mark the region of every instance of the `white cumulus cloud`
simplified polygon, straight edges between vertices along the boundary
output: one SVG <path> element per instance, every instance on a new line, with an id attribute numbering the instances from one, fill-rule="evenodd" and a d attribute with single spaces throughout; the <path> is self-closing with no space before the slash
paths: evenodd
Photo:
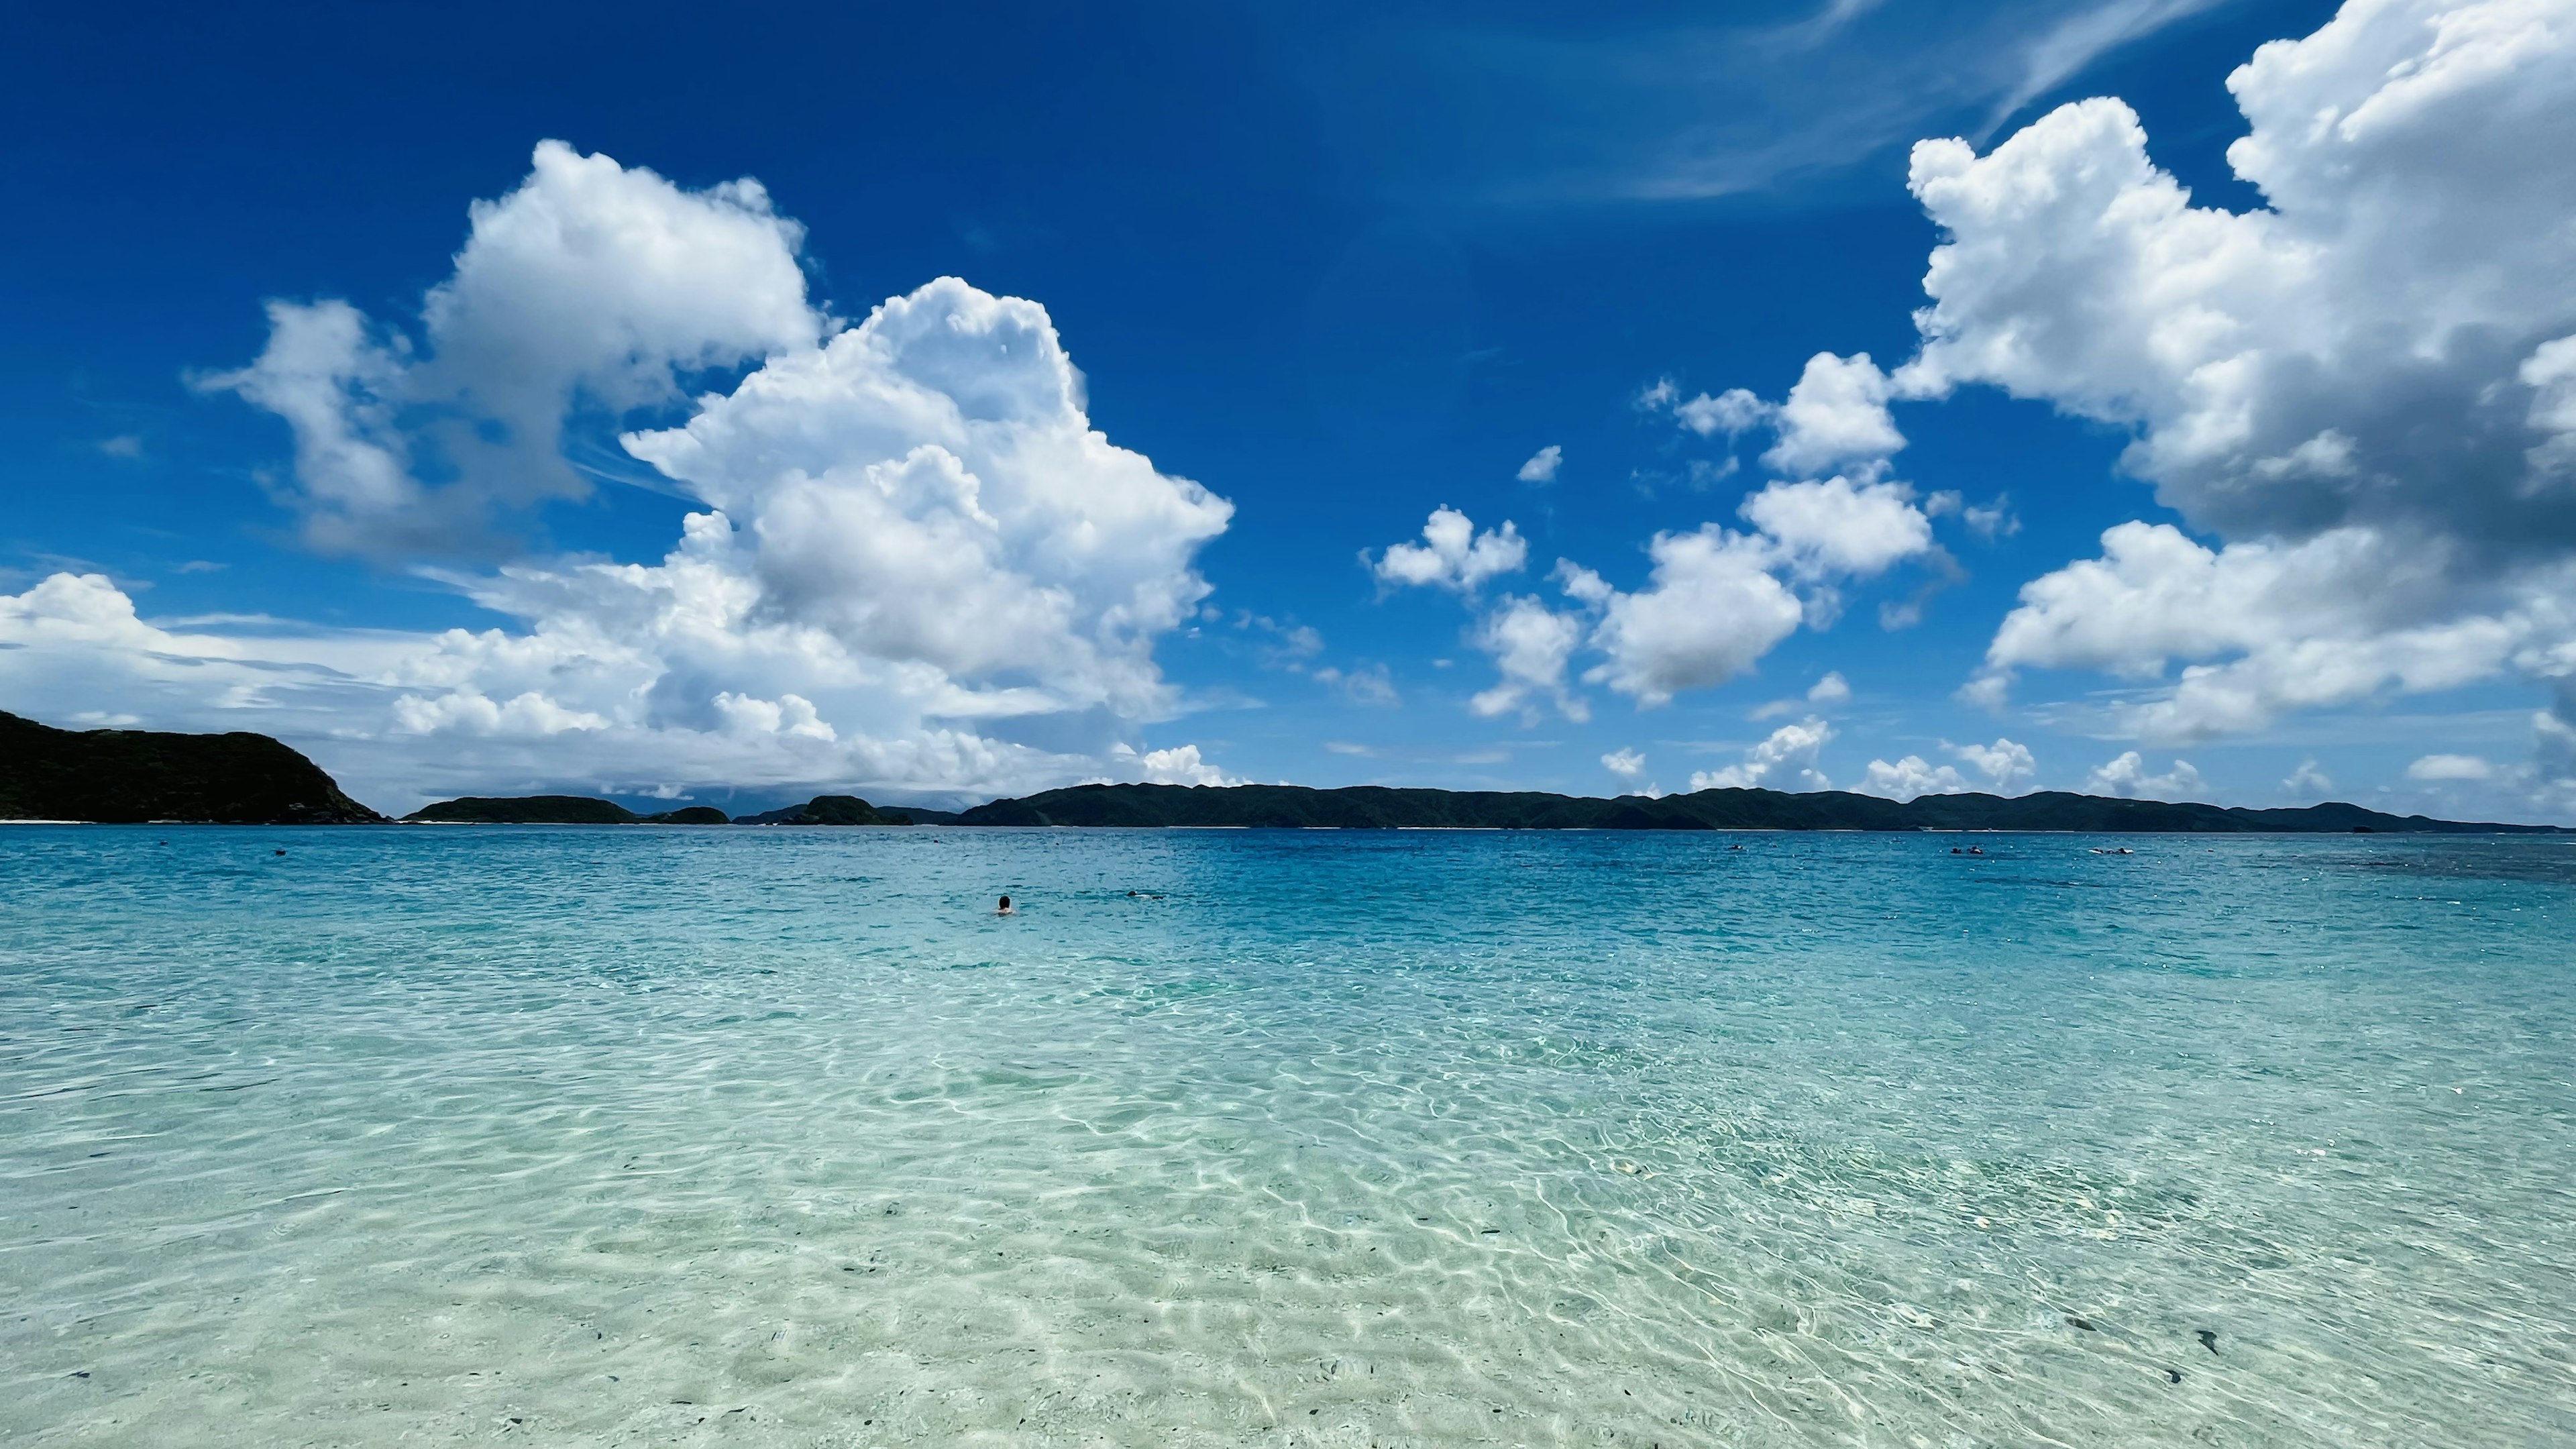
<path id="1" fill-rule="evenodd" d="M 1198 546 L 1224 530 L 1232 507 L 1195 483 L 1158 473 L 1147 458 L 1109 443 L 1084 414 L 1082 383 L 1044 310 L 1033 302 L 989 295 L 951 277 L 889 301 L 821 347 L 773 358 L 729 395 L 709 396 L 684 427 L 626 434 L 625 448 L 716 509 L 708 555 L 758 589 L 757 615 L 817 629 L 855 656 L 931 667 L 953 680 L 1004 680 L 1045 691 L 1059 708 L 1108 707 L 1141 717 L 1163 706 L 1150 641 L 1175 627 L 1208 591 L 1188 562 Z"/>
<path id="2" fill-rule="evenodd" d="M 428 293 L 417 343 L 336 301 L 273 304 L 270 346 L 249 368 L 204 380 L 282 415 L 297 437 L 292 503 L 316 546 L 426 560 L 493 543 L 495 519 L 583 487 L 560 450 L 568 418 L 653 416 L 618 441 L 697 508 L 658 562 L 524 555 L 487 572 L 417 565 L 512 625 L 423 635 L 262 625 L 187 630 L 147 622 L 107 580 L 60 574 L 1 604 L 0 679 L 24 708 L 117 698 L 126 712 L 177 727 L 259 728 L 307 745 L 384 804 L 452 790 L 571 783 L 642 793 L 692 786 L 820 784 L 967 791 L 1034 788 L 1097 771 L 1125 735 L 1177 708 L 1152 653 L 1209 592 L 1191 560 L 1230 521 L 1231 504 L 1108 440 L 1086 413 L 1083 384 L 1043 307 L 943 277 L 843 325 L 806 302 L 798 228 L 749 180 L 698 192 L 550 141 L 518 191 L 477 206 L 454 275 Z M 746 366 L 739 383 L 684 400 L 706 369 Z"/>
<path id="3" fill-rule="evenodd" d="M 1647 544 L 1650 572 L 1643 589 L 1621 590 L 1592 570 L 1561 558 L 1551 576 L 1575 608 L 1555 611 L 1533 597 L 1506 597 L 1487 610 L 1472 637 L 1504 666 L 1504 682 L 1476 698 L 1478 713 L 1503 714 L 1544 696 L 1573 718 L 1582 704 L 1563 684 L 1569 663 L 1580 650 L 1598 656 L 1581 677 L 1654 708 L 1684 691 L 1713 687 L 1743 674 L 1803 623 L 1828 628 L 1839 610 L 1839 583 L 1882 573 L 1904 559 L 1935 553 L 1927 520 L 1904 484 L 1854 481 L 1838 476 L 1809 482 L 1774 482 L 1744 499 L 1738 511 L 1755 529 L 1742 533 L 1711 522 L 1694 531 L 1659 533 Z M 1469 594 L 1481 580 L 1524 565 L 1527 546 L 1508 522 L 1499 531 L 1477 534 L 1468 516 L 1445 507 L 1432 513 L 1421 545 L 1397 544 L 1369 563 L 1381 582 L 1423 584 Z"/>
<path id="4" fill-rule="evenodd" d="M 1891 384 L 1907 396 L 1984 383 L 2132 433 L 2124 463 L 2217 546 L 2138 523 L 2105 534 L 2105 554 L 2034 582 L 1997 635 L 1975 697 L 1995 701 L 2020 666 L 2103 669 L 2143 680 L 2181 663 L 2164 696 L 2125 721 L 2144 740 L 2178 742 L 2258 728 L 2290 711 L 2452 686 L 2543 662 L 2576 631 L 2576 475 L 2576 290 L 2576 152 L 2557 140 L 2576 104 L 2576 9 L 2564 0 L 2351 0 L 2316 34 L 2265 45 L 2228 79 L 2248 126 L 2227 157 L 2265 202 L 2242 213 L 2202 206 L 2150 160 L 2147 134 L 2125 103 L 2099 98 L 2059 108 L 1981 156 L 1964 140 L 1925 141 L 1914 150 L 1910 187 L 1947 237 L 1931 258 L 1921 354 Z"/>
<path id="5" fill-rule="evenodd" d="M 1803 696 L 1769 701 L 1750 712 L 1750 717 L 1756 721 L 1799 712 L 1803 708 L 1833 709 L 1849 702 L 1853 694 L 1848 683 L 1838 671 L 1830 671 L 1807 690 Z"/>
<path id="6" fill-rule="evenodd" d="M 1600 756 L 1603 767 L 1621 778 L 1633 781 L 1644 773 L 1646 760 L 1643 754 L 1632 749 L 1623 748 Z"/>
<path id="7" fill-rule="evenodd" d="M 1878 482 L 1906 442 L 1888 406 L 1891 400 L 1921 389 L 1915 372 L 1897 379 L 1880 370 L 1866 352 L 1845 356 L 1822 351 L 1809 359 L 1784 402 L 1774 404 L 1741 387 L 1680 400 L 1678 389 L 1666 378 L 1639 396 L 1637 406 L 1644 411 L 1671 414 L 1677 425 L 1701 437 L 1733 439 L 1756 428 L 1769 428 L 1774 434 L 1774 444 L 1761 460 L 1779 476 L 1806 480 L 1841 471 L 1862 483 Z"/>
<path id="8" fill-rule="evenodd" d="M 376 325 L 344 301 L 272 302 L 270 344 L 249 367 L 199 378 L 200 387 L 234 391 L 289 422 L 297 443 L 294 491 L 308 540 L 320 548 L 390 557 L 489 551 L 491 513 L 588 492 L 588 483 L 560 455 L 564 418 L 578 405 L 615 412 L 675 402 L 688 373 L 811 348 L 830 321 L 807 304 L 799 225 L 775 212 L 763 187 L 746 179 L 691 193 L 650 172 L 548 140 L 535 149 L 531 176 L 511 195 L 471 207 L 471 232 L 450 276 L 423 299 L 421 340 Z"/>
<path id="9" fill-rule="evenodd" d="M 1926 794 L 1951 794 L 1966 792 L 1970 787 L 1956 768 L 1948 765 L 1934 766 L 1918 755 L 1908 755 L 1893 763 L 1882 759 L 1873 759 L 1867 764 L 1864 781 L 1858 787 L 1859 792 L 1901 801 L 1910 800 Z"/>
<path id="10" fill-rule="evenodd" d="M 1913 502 L 1912 490 L 1899 483 L 1882 482 L 1859 484 L 1838 476 L 1818 481 L 1773 483 L 1743 500 L 1739 513 L 1775 542 L 1788 567 L 1801 577 L 1873 576 L 1906 559 L 1928 552 L 1933 545 L 1929 520 Z"/>
<path id="11" fill-rule="evenodd" d="M 1972 779 L 1955 765 L 1931 763 L 1919 755 L 1907 755 L 1894 762 L 1873 758 L 1859 791 L 1902 801 L 1928 794 L 1953 794 L 1982 790 L 2005 794 L 2019 793 L 2036 775 L 2036 762 L 2029 748 L 2008 739 L 1998 739 L 1992 744 L 1943 745 L 1952 756 L 1981 779 Z"/>
<path id="12" fill-rule="evenodd" d="M 1554 482 L 1562 465 L 1562 446 L 1552 444 L 1543 447 L 1520 467 L 1516 476 L 1518 481 L 1535 484 Z"/>
<path id="13" fill-rule="evenodd" d="M 2038 766 L 2033 751 L 2025 745 L 2000 737 L 1990 744 L 1974 743 L 1946 746 L 1954 757 L 1982 777 L 1983 789 L 2007 795 L 2019 793 L 2036 779 Z"/>
<path id="14" fill-rule="evenodd" d="M 2282 790 L 2294 798 L 2321 799 L 2335 789 L 2334 781 L 2313 757 L 2301 761 L 2292 774 L 2282 781 Z"/>
<path id="15" fill-rule="evenodd" d="M 1627 694 L 1646 706 L 1662 705 L 1679 692 L 1718 685 L 1744 673 L 1803 623 L 1827 628 L 1839 610 L 1838 582 L 1872 576 L 1933 549 L 1928 523 L 1901 483 L 1856 484 L 1840 476 L 1814 482 L 1774 482 L 1745 499 L 1738 511 L 1757 531 L 1741 534 L 1710 523 L 1693 532 L 1658 534 L 1647 547 L 1653 567 L 1646 587 L 1633 593 L 1616 590 L 1589 570 L 1562 563 L 1558 574 L 1568 593 L 1600 612 L 1590 644 L 1605 656 L 1584 678 Z M 1806 588 L 1802 598 L 1788 581 Z"/>
<path id="16" fill-rule="evenodd" d="M 1534 719 L 1538 702 L 1550 702 L 1564 717 L 1579 721 L 1589 719 L 1589 706 L 1567 687 L 1568 662 L 1583 639 L 1585 624 L 1577 613 L 1553 611 L 1537 598 L 1510 595 L 1480 621 L 1472 637 L 1476 646 L 1492 657 L 1502 678 L 1492 687 L 1473 696 L 1469 705 L 1476 715 L 1489 717 L 1518 711 Z"/>
<path id="17" fill-rule="evenodd" d="M 2186 664 L 2171 690 L 2121 712 L 2121 726 L 2155 743 L 2185 743 L 2257 728 L 2290 710 L 2354 702 L 2384 690 L 2427 691 L 2463 685 L 2497 672 L 2533 634 L 2534 616 L 2522 609 L 2425 619 L 2427 600 L 2448 588 L 2449 551 L 2440 539 L 2401 542 L 2372 529 L 2343 527 L 2294 543 L 2247 542 L 2212 550 L 2168 525 L 2130 522 L 2104 532 L 2102 558 L 2077 562 L 2027 584 L 1987 650 L 1986 678 L 1999 681 L 2021 666 L 2098 669 L 2142 680 L 2160 678 L 2171 663 Z"/>
<path id="18" fill-rule="evenodd" d="M 1777 556 L 1764 541 L 1709 525 L 1690 533 L 1657 535 L 1648 546 L 1653 565 L 1647 588 L 1633 593 L 1618 592 L 1587 571 L 1568 571 L 1568 592 L 1601 610 L 1592 642 L 1607 657 L 1585 676 L 1650 706 L 1667 702 L 1678 692 L 1717 685 L 1742 673 L 1797 628 L 1805 612 L 1796 596 L 1769 571 Z"/>
<path id="19" fill-rule="evenodd" d="M 1748 750 L 1740 763 L 1713 771 L 1693 772 L 1690 790 L 1760 788 L 1787 791 L 1814 791 L 1832 788 L 1829 780 L 1817 767 L 1820 751 L 1835 736 L 1831 725 L 1822 718 L 1814 717 L 1782 727 Z"/>
<path id="20" fill-rule="evenodd" d="M 1762 461 L 1785 476 L 1808 479 L 1842 467 L 1872 482 L 1906 444 L 1887 406 L 1895 387 L 1865 352 L 1844 357 L 1827 352 L 1812 356 L 1787 398 L 1771 417 L 1778 439 Z"/>
<path id="21" fill-rule="evenodd" d="M 1778 413 L 1777 407 L 1762 400 L 1748 389 L 1732 388 L 1715 395 L 1701 393 L 1686 401 L 1675 402 L 1668 396 L 1663 399 L 1679 425 L 1702 437 L 1724 436 L 1731 439 L 1755 427 L 1771 422 Z"/>
<path id="22" fill-rule="evenodd" d="M 2190 799 L 2204 789 L 2201 775 L 2189 762 L 2175 758 L 2166 774 L 2151 774 L 2140 753 L 2134 750 L 2123 753 L 2090 772 L 2083 793 L 2121 797 L 2181 801 Z"/>
<path id="23" fill-rule="evenodd" d="M 1391 545 L 1374 561 L 1364 551 L 1362 558 L 1382 583 L 1446 588 L 1469 594 L 1490 578 L 1522 569 L 1527 559 L 1527 544 L 1508 519 L 1498 529 L 1478 533 L 1467 514 L 1444 506 L 1433 510 L 1422 531 L 1422 544 L 1402 543 Z"/>
<path id="24" fill-rule="evenodd" d="M 1784 402 L 1771 405 L 1744 388 L 1683 400 L 1668 378 L 1638 397 L 1641 410 L 1671 413 L 1681 427 L 1711 438 L 1768 426 L 1776 438 L 1762 460 L 1780 476 L 1741 500 L 1737 512 L 1753 531 L 1739 534 L 1715 524 L 1655 536 L 1648 548 L 1654 567 L 1646 588 L 1632 593 L 1615 590 L 1590 570 L 1562 563 L 1559 576 L 1584 585 L 1568 591 L 1602 613 L 1590 644 L 1607 657 L 1584 676 L 1654 707 L 1685 690 L 1710 687 L 1742 674 L 1802 623 L 1828 629 L 1841 615 L 1845 583 L 1877 577 L 1906 560 L 1924 559 L 1955 574 L 1955 565 L 1934 541 L 1931 517 L 1909 485 L 1886 477 L 1893 454 L 1906 446 L 1887 406 L 1903 389 L 1865 354 L 1815 354 Z M 1881 612 L 1888 628 L 1909 625 L 1920 616 L 1920 602 Z"/>
<path id="25" fill-rule="evenodd" d="M 1123 749 L 1115 752 L 1115 758 L 1129 776 L 1143 783 L 1194 786 L 1232 786 L 1247 782 L 1227 775 L 1212 763 L 1203 759 L 1198 746 L 1191 744 L 1139 753 Z"/>
<path id="26" fill-rule="evenodd" d="M 1713 439 L 1767 426 L 1775 437 L 1762 459 L 1778 476 L 1737 504 L 1749 533 L 1708 522 L 1696 530 L 1657 533 L 1646 547 L 1652 566 L 1645 588 L 1622 591 L 1590 568 L 1561 559 L 1555 575 L 1563 590 L 1594 617 L 1583 646 L 1602 657 L 1581 676 L 1654 708 L 1685 691 L 1713 687 L 1744 674 L 1801 625 L 1828 629 L 1841 617 L 1844 587 L 1920 558 L 1955 578 L 1957 565 L 1934 541 L 1932 516 L 1910 485 L 1887 477 L 1894 454 L 1906 446 L 1888 405 L 1915 384 L 1883 372 L 1868 355 L 1822 352 L 1811 356 L 1785 401 L 1773 405 L 1742 387 L 1683 400 L 1671 378 L 1660 379 L 1634 399 L 1639 411 L 1671 415 L 1680 428 Z M 1400 563 L 1406 581 L 1446 581 L 1447 571 L 1428 557 L 1396 559 L 1392 550 L 1378 568 Z M 1923 599 L 1945 576 L 1908 603 L 1881 610 L 1885 628 L 1908 627 L 1920 618 Z M 1726 477 L 1738 466 L 1731 454 L 1723 468 L 1693 459 L 1692 477 Z M 1961 512 L 1964 500 L 1945 493 L 1932 502 L 1940 512 Z M 1463 537 L 1464 517 L 1450 527 Z"/>
<path id="27" fill-rule="evenodd" d="M 814 703 L 794 693 L 782 693 L 775 701 L 721 691 L 712 701 L 727 728 L 736 732 L 755 734 L 786 734 L 826 741 L 837 740 L 836 729 L 820 718 Z"/>
<path id="28" fill-rule="evenodd" d="M 531 689 L 497 703 L 468 685 L 436 696 L 404 695 L 394 700 L 393 717 L 396 731 L 423 735 L 451 732 L 488 736 L 551 736 L 568 730 L 591 731 L 606 729 L 610 722 L 603 714 L 568 708 Z M 732 696 L 719 696 L 719 705 Z"/>

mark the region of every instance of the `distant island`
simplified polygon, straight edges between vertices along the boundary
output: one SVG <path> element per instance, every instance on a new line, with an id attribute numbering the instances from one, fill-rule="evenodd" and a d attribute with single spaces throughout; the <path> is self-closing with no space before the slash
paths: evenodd
<path id="1" fill-rule="evenodd" d="M 950 812 L 875 805 L 853 795 L 825 795 L 800 805 L 740 817 L 731 824 L 777 826 L 894 826 L 931 823 L 991 827 L 1301 829 L 2043 831 L 2090 833 L 2559 833 L 2560 827 L 2399 817 L 2346 804 L 2261 810 L 2047 792 L 2009 798 L 1982 794 L 1928 795 L 1907 803 L 1852 793 L 1720 789 L 1679 796 L 1576 797 L 1540 792 L 1468 792 L 1380 787 L 1196 786 L 1092 783 Z M 405 820 L 510 824 L 726 824 L 724 814 L 706 806 L 642 818 L 607 800 L 566 796 L 465 798 L 424 808 Z"/>
<path id="2" fill-rule="evenodd" d="M 465 797 L 432 804 L 403 817 L 404 823 L 567 824 L 638 824 L 640 816 L 613 802 L 589 797 L 558 795 L 518 797 Z M 715 823 L 725 823 L 720 812 L 709 812 L 717 816 Z"/>
<path id="3" fill-rule="evenodd" d="M 1982 794 L 1926 795 L 1906 803 L 1855 793 L 1717 789 L 1672 796 L 1573 797 L 1539 792 L 1461 792 L 1367 786 L 1332 789 L 1263 785 L 1208 787 L 1098 783 L 994 802 L 959 813 L 958 824 L 1004 826 L 1698 830 L 2047 831 L 2098 833 L 2560 833 L 2562 827 L 2442 821 L 2419 815 L 2400 817 L 2339 803 L 2298 808 L 2254 809 L 2043 792 L 2011 798 Z"/>
<path id="4" fill-rule="evenodd" d="M 190 734 L 114 729 L 66 731 L 0 711 L 0 818 L 116 823 L 169 821 L 282 825 L 386 823 L 385 817 L 350 798 L 315 763 L 277 740 L 256 733 Z"/>
<path id="5" fill-rule="evenodd" d="M 903 825 L 958 822 L 959 814 L 916 807 L 878 806 L 852 795 L 819 795 L 803 805 L 740 817 L 735 823 L 749 825 L 824 825 L 828 826 Z"/>
<path id="6" fill-rule="evenodd" d="M 855 795 L 822 795 L 802 804 L 734 818 L 711 806 L 690 806 L 643 816 L 611 801 L 589 797 L 542 795 L 519 797 L 466 797 L 432 804 L 402 818 L 407 823 L 653 825 L 903 826 L 918 823 L 955 823 L 957 813 L 906 807 L 876 807 Z"/>
<path id="7" fill-rule="evenodd" d="M 1717 789 L 1676 796 L 1581 797 L 1539 792 L 1469 792 L 1365 786 L 1326 789 L 1281 785 L 1205 786 L 1089 784 L 989 802 L 960 812 L 875 804 L 850 794 L 819 795 L 805 803 L 730 819 L 715 807 L 696 805 L 643 816 L 613 801 L 581 796 L 462 797 L 427 806 L 403 818 L 405 823 L 847 827 L 937 825 L 1016 827 L 1593 830 L 2045 831 L 2091 833 L 2570 833 L 2567 827 L 2401 817 L 2338 802 L 2297 808 L 2256 809 L 2042 792 L 2012 798 L 1981 794 L 1927 795 L 1905 803 L 1855 793 Z M 0 711 L 0 819 L 106 823 L 393 824 L 348 796 L 312 761 L 270 737 L 248 733 L 201 735 L 123 730 L 64 731 Z"/>

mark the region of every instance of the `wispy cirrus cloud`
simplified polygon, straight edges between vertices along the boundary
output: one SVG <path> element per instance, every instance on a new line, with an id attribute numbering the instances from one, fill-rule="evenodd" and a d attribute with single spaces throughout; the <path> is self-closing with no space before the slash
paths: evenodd
<path id="1" fill-rule="evenodd" d="M 2100 0 L 2074 7 L 2021 0 L 1975 8 L 1885 5 L 1875 0 L 1826 0 L 1820 4 L 1740 7 L 1724 19 L 1675 22 L 1665 10 L 1590 7 L 1541 17 L 1443 16 L 1408 8 L 1339 16 L 1304 10 L 1276 38 L 1315 96 L 1322 118 L 1357 167 L 1412 203 L 1523 204 L 1689 199 L 1763 192 L 1894 153 L 1920 136 L 1954 130 L 1982 136 L 2109 54 L 2227 0 Z"/>

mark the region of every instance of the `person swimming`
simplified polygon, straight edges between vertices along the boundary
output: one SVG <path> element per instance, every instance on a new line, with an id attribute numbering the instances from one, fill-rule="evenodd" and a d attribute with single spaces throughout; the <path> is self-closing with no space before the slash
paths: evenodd
<path id="1" fill-rule="evenodd" d="M 1016 913 L 1011 897 L 1004 895 L 1000 897 L 996 913 L 998 915 L 1011 915 Z"/>

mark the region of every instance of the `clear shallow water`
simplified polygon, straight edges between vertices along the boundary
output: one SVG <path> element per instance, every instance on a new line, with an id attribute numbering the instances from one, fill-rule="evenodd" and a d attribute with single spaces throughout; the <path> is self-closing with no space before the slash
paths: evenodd
<path id="1" fill-rule="evenodd" d="M 1957 836 L 550 829 L 17 829 L 0 839 L 0 1439 L 29 1443 L 338 1444 L 510 1439 L 572 1444 L 2557 1445 L 2576 1438 L 2576 845 L 2507 839 L 2148 838 L 2120 858 L 2082 837 L 1981 837 L 1985 858 L 1948 856 Z"/>

